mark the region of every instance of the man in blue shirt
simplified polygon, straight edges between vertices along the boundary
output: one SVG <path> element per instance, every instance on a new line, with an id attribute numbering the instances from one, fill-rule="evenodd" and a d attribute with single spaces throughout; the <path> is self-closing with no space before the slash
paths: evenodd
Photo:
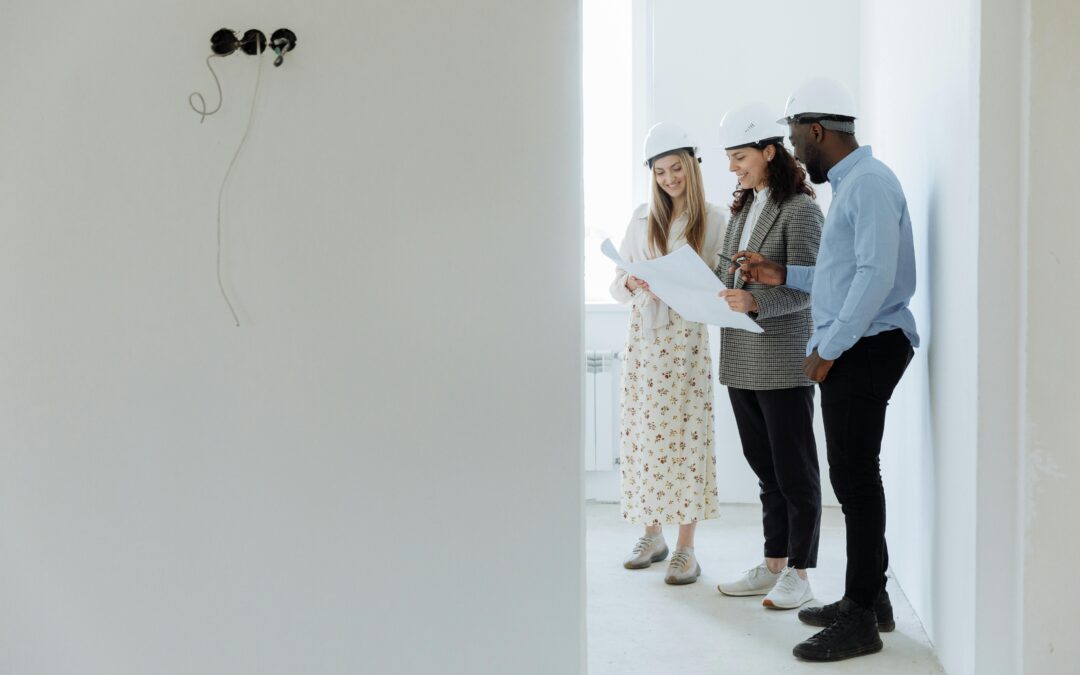
<path id="1" fill-rule="evenodd" d="M 819 79 L 804 84 L 789 99 L 782 123 L 787 123 L 796 157 L 805 164 L 813 183 L 829 181 L 834 191 L 815 266 L 779 265 L 752 251 L 738 252 L 743 277 L 766 284 L 784 285 L 810 292 L 814 331 L 807 346 L 804 373 L 820 385 L 831 482 L 845 514 L 847 530 L 847 567 L 844 599 L 826 606 L 800 610 L 800 620 L 826 629 L 793 648 L 795 656 L 806 660 L 833 661 L 876 652 L 883 648 L 878 629 L 889 632 L 895 626 L 885 585 L 888 556 L 885 541 L 885 499 L 878 465 L 887 404 L 919 341 L 914 319 L 908 307 L 916 281 L 911 223 L 903 191 L 894 173 L 872 155 L 870 147 L 859 147 L 854 135 L 855 105 L 850 92 L 834 81 Z"/>

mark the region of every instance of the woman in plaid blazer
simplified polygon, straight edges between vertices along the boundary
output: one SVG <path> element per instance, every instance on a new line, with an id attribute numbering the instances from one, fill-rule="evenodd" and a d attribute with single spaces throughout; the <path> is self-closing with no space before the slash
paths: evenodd
<path id="1" fill-rule="evenodd" d="M 764 561 L 734 580 L 718 585 L 722 593 L 739 596 L 764 595 L 763 606 L 776 609 L 795 609 L 814 597 L 805 571 L 816 566 L 821 510 L 820 478 L 813 427 L 813 384 L 803 373 L 804 351 L 812 329 L 809 294 L 794 289 L 746 283 L 722 257 L 715 271 L 729 289 L 720 294 L 733 310 L 747 313 L 765 329 L 760 334 L 734 329 L 721 329 L 719 382 L 727 386 L 745 457 L 758 478 L 763 509 Z M 814 265 L 824 218 L 803 169 L 783 146 L 783 128 L 775 122 L 778 116 L 761 104 L 752 104 L 729 112 L 721 123 L 721 135 L 737 184 L 721 255 L 729 259 L 741 250 L 757 251 L 783 264 Z"/>

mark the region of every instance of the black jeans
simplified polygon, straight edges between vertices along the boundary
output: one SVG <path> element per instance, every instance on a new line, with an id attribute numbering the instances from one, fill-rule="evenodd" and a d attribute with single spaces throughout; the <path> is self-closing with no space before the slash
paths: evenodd
<path id="1" fill-rule="evenodd" d="M 739 431 L 745 458 L 758 478 L 763 512 L 764 556 L 772 558 L 787 558 L 790 566 L 800 569 L 816 567 L 820 532 L 821 500 L 819 467 L 813 428 L 813 408 L 814 388 L 810 386 L 775 390 L 747 390 L 728 387 L 729 395 Z"/>
<path id="2" fill-rule="evenodd" d="M 866 608 L 872 608 L 879 593 L 884 588 L 888 557 L 885 535 L 886 510 L 879 461 L 887 405 L 914 352 L 905 334 L 899 329 L 861 339 L 836 360 L 820 387 L 831 482 L 845 516 L 847 545 L 846 597 Z"/>

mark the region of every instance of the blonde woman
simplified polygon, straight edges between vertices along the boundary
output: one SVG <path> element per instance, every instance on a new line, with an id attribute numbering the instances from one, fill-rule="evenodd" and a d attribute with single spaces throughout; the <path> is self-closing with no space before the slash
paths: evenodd
<path id="1" fill-rule="evenodd" d="M 718 516 L 713 437 L 713 399 L 712 372 L 707 326 L 685 320 L 650 291 L 647 279 L 638 279 L 619 268 L 610 290 L 616 301 L 633 304 L 622 377 L 621 416 L 621 509 L 624 520 L 644 527 L 644 532 L 623 564 L 628 569 L 643 569 L 666 558 L 669 552 L 661 529 L 665 525 L 679 525 L 678 540 L 664 580 L 671 585 L 693 584 L 702 572 L 693 552 L 696 522 Z M 620 248 L 622 259 L 633 262 L 660 257 L 688 244 L 710 267 L 715 264 L 727 222 L 721 209 L 705 201 L 697 150 L 684 131 L 676 125 L 661 122 L 650 130 L 645 142 L 645 165 L 650 169 L 651 201 L 636 208 Z"/>

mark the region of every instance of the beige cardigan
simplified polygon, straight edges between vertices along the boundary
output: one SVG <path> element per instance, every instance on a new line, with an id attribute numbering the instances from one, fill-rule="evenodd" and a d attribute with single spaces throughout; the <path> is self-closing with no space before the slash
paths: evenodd
<path id="1" fill-rule="evenodd" d="M 630 274 L 618 267 L 615 278 L 610 287 L 611 296 L 620 303 L 632 303 L 640 310 L 643 321 L 643 330 L 647 336 L 651 336 L 657 328 L 665 327 L 669 324 L 668 305 L 642 291 L 633 293 L 625 286 Z M 619 249 L 620 256 L 629 263 L 656 258 L 648 249 L 648 204 L 641 204 L 634 211 Z M 716 268 L 719 261 L 717 253 L 721 252 L 726 225 L 725 211 L 715 205 L 706 203 L 706 232 L 701 256 L 710 269 Z M 668 242 L 668 251 L 673 251 L 685 244 L 684 232 L 687 221 L 687 214 L 682 214 L 672 222 Z"/>

